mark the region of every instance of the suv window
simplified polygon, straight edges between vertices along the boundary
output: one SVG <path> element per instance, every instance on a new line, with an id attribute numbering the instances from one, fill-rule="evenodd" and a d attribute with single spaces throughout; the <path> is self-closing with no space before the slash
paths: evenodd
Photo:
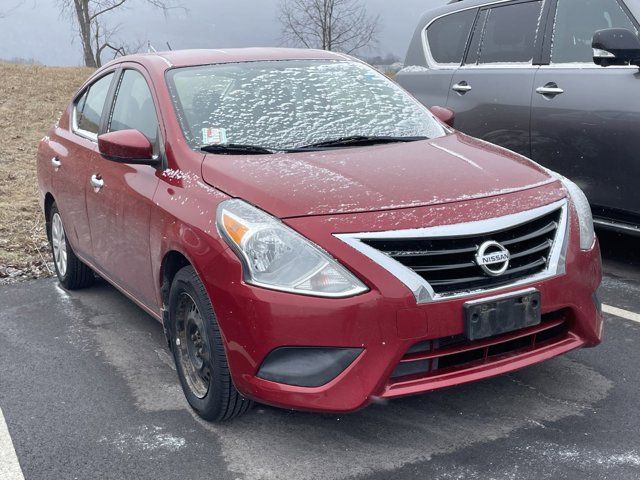
<path id="1" fill-rule="evenodd" d="M 108 131 L 117 131 L 130 129 L 134 129 L 140 131 L 149 139 L 152 144 L 156 141 L 158 130 L 158 123 L 152 95 L 147 83 L 143 75 L 135 70 L 128 69 L 124 71 L 120 81 Z"/>
<path id="2" fill-rule="evenodd" d="M 638 32 L 633 23 L 616 0 L 558 0 L 552 46 L 551 63 L 593 63 L 592 42 L 593 34 L 598 30 L 609 28 L 626 28 L 637 34 Z"/>
<path id="3" fill-rule="evenodd" d="M 538 1 L 495 7 L 488 10 L 484 22 L 484 29 L 479 25 L 475 30 L 471 45 L 478 45 L 477 53 L 471 50 L 469 59 L 473 62 L 475 53 L 478 64 L 506 63 L 532 63 L 535 52 L 535 48 L 538 26 L 539 28 L 543 1 Z"/>
<path id="4" fill-rule="evenodd" d="M 75 110 L 75 121 L 74 128 L 88 133 L 93 135 L 97 135 L 103 110 L 113 75 L 113 73 L 109 73 L 92 84 L 79 99 L 76 103 Z"/>
<path id="5" fill-rule="evenodd" d="M 462 61 L 464 51 L 477 11 L 476 9 L 471 9 L 446 16 L 437 20 L 430 25 L 427 30 L 427 38 L 431 54 L 434 60 L 440 64 L 450 64 L 459 65 Z"/>

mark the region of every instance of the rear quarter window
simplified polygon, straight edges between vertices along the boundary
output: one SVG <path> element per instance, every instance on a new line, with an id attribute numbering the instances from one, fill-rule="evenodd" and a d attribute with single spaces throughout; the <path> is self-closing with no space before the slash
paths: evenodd
<path id="1" fill-rule="evenodd" d="M 477 9 L 472 9 L 448 15 L 434 21 L 427 29 L 427 39 L 431 55 L 434 61 L 439 64 L 456 65 L 461 64 L 468 38 L 476 16 Z"/>

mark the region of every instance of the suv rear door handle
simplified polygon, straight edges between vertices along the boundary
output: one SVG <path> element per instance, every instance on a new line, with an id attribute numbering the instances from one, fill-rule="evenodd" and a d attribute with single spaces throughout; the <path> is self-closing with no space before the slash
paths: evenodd
<path id="1" fill-rule="evenodd" d="M 554 97 L 563 93 L 565 93 L 563 89 L 558 87 L 558 85 L 554 82 L 550 82 L 545 85 L 536 89 L 536 93 L 546 96 Z"/>
<path id="2" fill-rule="evenodd" d="M 453 85 L 452 89 L 462 95 L 472 90 L 472 87 L 465 81 L 463 81 Z"/>
<path id="3" fill-rule="evenodd" d="M 91 178 L 90 182 L 92 186 L 95 190 L 97 192 L 104 187 L 104 180 L 100 177 L 99 176 L 94 174 Z"/>

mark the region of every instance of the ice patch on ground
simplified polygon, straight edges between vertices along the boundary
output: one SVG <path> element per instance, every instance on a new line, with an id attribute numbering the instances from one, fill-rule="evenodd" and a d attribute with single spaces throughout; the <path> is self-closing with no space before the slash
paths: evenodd
<path id="1" fill-rule="evenodd" d="M 602 452 L 604 451 L 575 446 L 570 449 L 554 443 L 542 443 L 526 447 L 524 450 L 527 454 L 540 454 L 554 464 L 570 464 L 577 467 L 583 468 L 594 468 L 599 467 L 603 468 L 626 467 L 640 467 L 640 452 L 635 449 L 630 449 L 624 452 Z"/>
<path id="2" fill-rule="evenodd" d="M 102 437 L 99 441 L 101 443 L 109 443 L 122 453 L 126 453 L 136 449 L 147 451 L 151 451 L 162 450 L 170 452 L 175 452 L 186 446 L 186 441 L 184 438 L 175 436 L 162 432 L 162 427 L 156 426 L 142 426 L 134 433 L 119 433 L 113 438 Z"/>

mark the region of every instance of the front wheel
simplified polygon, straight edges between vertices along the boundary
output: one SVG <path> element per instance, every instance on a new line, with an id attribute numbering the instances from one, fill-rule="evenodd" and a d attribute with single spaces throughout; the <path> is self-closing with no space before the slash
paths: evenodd
<path id="1" fill-rule="evenodd" d="M 203 418 L 210 421 L 222 421 L 229 420 L 247 411 L 253 403 L 241 395 L 234 387 L 229 370 L 221 334 L 211 303 L 205 289 L 196 272 L 190 265 L 180 270 L 174 278 L 169 295 L 170 332 L 172 340 L 172 350 L 179 378 L 185 395 L 192 408 Z"/>
<path id="2" fill-rule="evenodd" d="M 95 277 L 93 271 L 76 256 L 68 241 L 62 222 L 61 215 L 55 203 L 51 207 L 48 224 L 48 232 L 56 274 L 61 284 L 68 290 L 74 290 L 84 288 L 89 286 L 94 283 Z"/>

